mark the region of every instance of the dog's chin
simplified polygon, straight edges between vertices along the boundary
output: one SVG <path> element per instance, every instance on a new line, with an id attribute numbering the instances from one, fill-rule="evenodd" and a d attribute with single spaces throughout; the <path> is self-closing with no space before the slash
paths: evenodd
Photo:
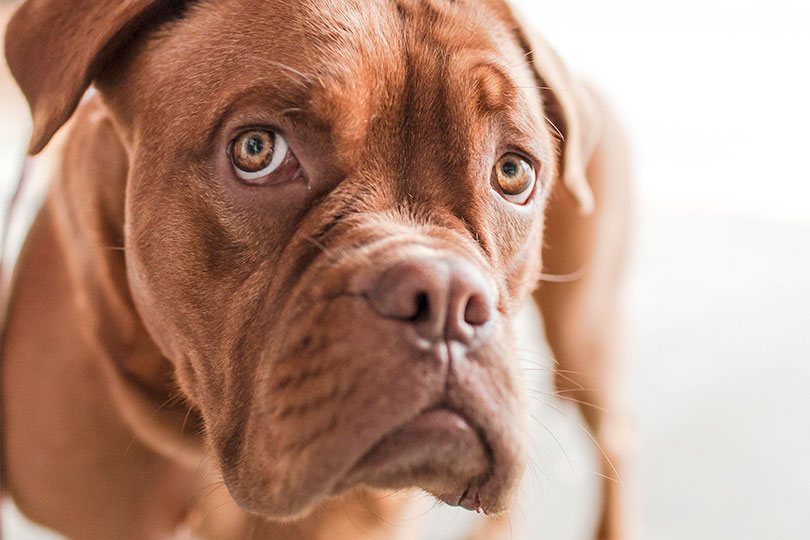
<path id="1" fill-rule="evenodd" d="M 335 494 L 358 484 L 381 488 L 396 489 L 418 486 L 449 504 L 458 505 L 472 486 L 481 484 L 491 472 L 491 451 L 477 428 L 461 414 L 444 407 L 438 407 L 423 412 L 405 423 L 394 428 L 361 457 L 335 487 Z"/>
<path id="2" fill-rule="evenodd" d="M 479 425 L 480 413 L 472 416 L 441 403 L 429 407 L 381 431 L 377 438 L 354 437 L 354 444 L 342 443 L 340 447 L 323 444 L 309 456 L 299 455 L 296 459 L 307 464 L 303 477 L 288 468 L 274 473 L 248 466 L 241 470 L 223 471 L 226 484 L 237 503 L 246 510 L 272 519 L 294 519 L 305 515 L 327 497 L 336 496 L 361 486 L 385 489 L 422 489 L 448 505 L 495 514 L 506 509 L 523 470 L 525 455 L 525 442 L 517 432 L 511 433 L 514 426 Z M 516 418 L 499 417 L 498 422 L 519 425 Z M 342 440 L 353 436 L 348 433 Z"/>

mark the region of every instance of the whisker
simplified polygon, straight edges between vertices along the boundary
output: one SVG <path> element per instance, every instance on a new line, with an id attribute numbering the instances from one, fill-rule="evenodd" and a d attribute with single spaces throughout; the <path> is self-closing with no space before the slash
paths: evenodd
<path id="1" fill-rule="evenodd" d="M 585 427 L 559 408 L 547 402 L 542 403 L 546 405 L 565 417 L 575 425 L 591 439 L 615 475 L 615 477 L 610 479 L 616 482 L 622 483 L 621 477 L 617 470 L 604 449 L 598 441 L 590 431 L 590 430 Z M 609 478 L 607 475 L 605 478 Z"/>
<path id="2" fill-rule="evenodd" d="M 341 499 L 341 508 L 343 512 L 348 519 L 355 528 L 362 534 L 368 538 L 374 538 L 369 532 L 359 525 L 351 515 L 351 514 L 346 507 L 346 503 L 345 499 Z"/>
<path id="3" fill-rule="evenodd" d="M 189 404 L 188 408 L 181 426 L 180 434 L 183 435 L 185 431 L 186 427 L 192 411 L 193 409 L 193 405 Z"/>
<path id="4" fill-rule="evenodd" d="M 305 113 L 306 111 L 305 109 L 298 107 L 288 107 L 290 108 L 286 108 L 279 111 L 279 114 L 283 116 L 289 115 L 295 113 Z"/>
<path id="5" fill-rule="evenodd" d="M 564 448 L 558 438 L 554 434 L 539 418 L 532 414 L 531 413 L 531 418 L 537 422 L 555 441 L 562 452 L 578 484 L 580 480 L 574 468 L 573 464 Z"/>
<path id="6" fill-rule="evenodd" d="M 518 357 L 518 360 L 523 364 L 527 364 L 529 366 L 521 365 L 521 369 L 528 371 L 534 371 L 538 372 L 543 371 L 555 371 L 557 362 L 552 358 L 549 359 L 554 361 L 554 365 L 549 365 L 543 362 L 530 360 L 524 357 Z"/>
<path id="7" fill-rule="evenodd" d="M 205 492 L 198 501 L 203 501 L 215 493 L 216 491 L 225 486 L 224 480 L 218 480 L 199 486 L 196 491 L 198 493 L 205 491 Z"/>
<path id="8" fill-rule="evenodd" d="M 290 74 L 294 74 L 301 78 L 302 82 L 310 82 L 312 77 L 290 66 L 277 61 L 265 59 L 262 60 L 281 69 L 286 71 Z"/>
<path id="9" fill-rule="evenodd" d="M 543 350 L 527 349 L 529 348 L 520 347 L 515 350 L 520 353 L 525 353 L 541 357 L 549 360 L 553 360 L 555 359 L 553 355 L 549 354 Z"/>
<path id="10" fill-rule="evenodd" d="M 519 358 L 521 361 L 535 365 L 539 367 L 545 367 L 549 369 L 553 369 L 545 363 L 542 363 L 537 360 L 525 357 L 526 356 L 520 356 L 521 354 L 525 354 L 526 351 L 518 350 Z M 559 361 L 552 355 L 536 352 L 532 353 L 529 351 L 527 351 L 542 359 L 550 362 L 556 365 L 559 365 Z"/>
<path id="11" fill-rule="evenodd" d="M 585 387 L 579 382 L 567 374 L 566 370 L 555 370 L 555 375 L 559 377 L 572 384 L 577 390 L 584 391 Z M 580 373 L 571 373 L 574 374 L 582 374 Z"/>
<path id="12" fill-rule="evenodd" d="M 230 500 L 224 500 L 224 501 L 212 507 L 206 509 L 199 519 L 200 522 L 204 522 L 207 518 L 222 508 L 228 506 L 232 504 Z M 255 532 L 256 522 L 252 522 L 252 527 L 249 538 L 253 537 Z M 217 490 L 215 489 L 206 496 L 207 497 L 214 493 Z"/>
<path id="13" fill-rule="evenodd" d="M 538 280 L 532 280 L 525 280 L 509 286 L 508 288 L 511 292 L 522 287 L 526 285 L 532 285 L 532 284 L 536 285 L 538 282 Z"/>
<path id="14" fill-rule="evenodd" d="M 555 131 L 559 137 L 561 142 L 565 142 L 565 137 L 562 133 L 560 129 L 553 123 L 553 121 L 544 114 L 543 113 L 543 117 L 546 121 Z"/>
<path id="15" fill-rule="evenodd" d="M 414 489 L 409 489 L 407 494 L 402 495 L 402 490 L 396 490 L 380 498 L 381 499 L 387 496 L 394 495 L 399 495 L 410 502 L 414 502 L 421 499 L 424 500 L 425 494 L 421 493 Z M 399 518 L 399 522 L 405 522 L 414 521 L 422 518 L 428 514 L 436 508 L 435 500 L 434 498 L 433 504 L 429 507 L 415 515 Z"/>
<path id="16" fill-rule="evenodd" d="M 551 477 L 546 472 L 536 461 L 530 454 L 528 458 L 529 465 L 533 475 L 532 481 L 536 486 L 539 481 L 536 475 L 538 471 L 545 477 L 545 479 L 551 482 Z"/>
<path id="17" fill-rule="evenodd" d="M 547 396 L 579 404 L 579 405 L 586 406 L 598 410 L 607 414 L 613 414 L 609 410 L 587 401 L 571 397 L 572 396 L 559 395 L 555 393 L 529 389 L 529 393 L 530 397 L 544 403 L 548 404 L 540 398 L 543 396 Z"/>
<path id="18" fill-rule="evenodd" d="M 322 243 L 311 236 L 308 236 L 304 239 L 319 249 L 331 259 L 332 257 L 328 248 Z M 334 259 L 333 262 L 337 262 Z"/>
<path id="19" fill-rule="evenodd" d="M 556 93 L 563 93 L 570 92 L 570 89 L 565 89 L 557 87 L 544 86 L 540 85 L 523 85 L 519 86 L 516 86 L 516 88 L 526 89 L 531 88 L 538 90 L 543 90 L 552 91 Z"/>
<path id="20" fill-rule="evenodd" d="M 557 389 L 553 392 L 555 397 L 563 398 L 568 397 L 563 394 L 583 392 L 587 392 L 596 390 L 596 388 L 584 387 L 586 388 Z"/>
<path id="21" fill-rule="evenodd" d="M 356 248 L 351 250 L 344 246 L 330 249 L 322 243 L 311 236 L 308 236 L 304 239 L 322 251 L 327 257 L 332 265 L 336 264 L 350 255 L 359 259 L 359 262 L 364 262 L 371 265 L 373 262 L 362 248 Z"/>
<path id="22" fill-rule="evenodd" d="M 368 501 L 363 500 L 358 491 L 354 491 L 354 496 L 364 509 L 377 519 L 378 521 L 395 528 L 401 528 L 404 526 L 401 524 L 397 524 L 393 523 L 379 515 L 369 506 Z"/>
<path id="23" fill-rule="evenodd" d="M 568 283 L 580 280 L 586 275 L 587 271 L 584 266 L 576 271 L 564 274 L 553 274 L 541 273 L 539 280 L 543 282 L 552 283 Z"/>

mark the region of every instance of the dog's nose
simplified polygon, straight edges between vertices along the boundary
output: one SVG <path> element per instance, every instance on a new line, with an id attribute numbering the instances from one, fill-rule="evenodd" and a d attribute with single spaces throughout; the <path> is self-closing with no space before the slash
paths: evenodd
<path id="1" fill-rule="evenodd" d="M 383 317 L 405 321 L 413 325 L 418 335 L 432 342 L 443 339 L 469 343 L 476 335 L 476 330 L 485 325 L 492 317 L 495 302 L 492 287 L 481 272 L 469 262 L 459 257 L 449 256 L 410 259 L 396 263 L 382 271 L 371 286 L 368 299 L 374 310 Z"/>

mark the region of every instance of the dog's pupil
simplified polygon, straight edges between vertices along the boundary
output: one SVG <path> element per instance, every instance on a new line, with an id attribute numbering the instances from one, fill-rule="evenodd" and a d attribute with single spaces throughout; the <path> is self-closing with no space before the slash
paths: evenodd
<path id="1" fill-rule="evenodd" d="M 503 163 L 502 170 L 506 175 L 511 177 L 516 175 L 518 171 L 518 167 L 515 162 L 510 160 Z"/>
<path id="2" fill-rule="evenodd" d="M 248 139 L 247 144 L 247 149 L 250 154 L 255 155 L 260 154 L 264 147 L 264 142 L 259 136 L 255 136 Z"/>

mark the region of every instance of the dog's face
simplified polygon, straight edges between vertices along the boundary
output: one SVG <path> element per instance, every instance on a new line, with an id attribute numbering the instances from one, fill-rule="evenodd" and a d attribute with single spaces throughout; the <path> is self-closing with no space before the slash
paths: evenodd
<path id="1" fill-rule="evenodd" d="M 124 238 L 130 289 L 139 313 L 162 352 L 174 363 L 180 387 L 201 413 L 210 445 L 233 498 L 251 512 L 280 517 L 304 513 L 324 497 L 361 484 L 389 488 L 420 486 L 448 503 L 495 512 L 505 509 L 525 466 L 527 414 L 524 391 L 510 321 L 535 283 L 540 265 L 543 205 L 558 167 L 554 127 L 546 120 L 537 77 L 511 18 L 498 2 L 424 1 L 225 1 L 192 3 L 182 14 L 138 36 L 98 78 L 97 87 L 113 114 L 130 157 Z"/>

